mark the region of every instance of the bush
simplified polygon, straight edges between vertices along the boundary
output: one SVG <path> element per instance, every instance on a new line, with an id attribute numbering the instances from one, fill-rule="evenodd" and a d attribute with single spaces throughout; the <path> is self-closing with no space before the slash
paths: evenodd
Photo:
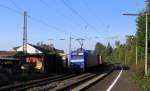
<path id="1" fill-rule="evenodd" d="M 137 66 L 134 64 L 130 67 L 132 67 L 132 77 L 136 83 L 140 84 L 139 85 L 143 90 L 144 91 L 150 91 L 150 80 L 149 76 L 147 77 L 145 77 L 144 63 L 144 61 L 140 61 L 142 62 L 139 62 Z M 148 69 L 148 76 L 150 73 L 150 69 Z"/>

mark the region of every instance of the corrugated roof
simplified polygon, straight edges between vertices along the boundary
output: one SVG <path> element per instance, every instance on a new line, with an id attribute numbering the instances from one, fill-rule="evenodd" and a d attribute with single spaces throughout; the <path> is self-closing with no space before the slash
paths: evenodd
<path id="1" fill-rule="evenodd" d="M 27 44 L 39 50 L 44 53 L 50 53 L 48 52 L 57 53 L 64 53 L 64 50 L 60 50 L 45 44 L 39 45 L 29 44 L 29 43 Z M 15 50 L 21 46 L 17 47 L 12 48 Z"/>
<path id="2" fill-rule="evenodd" d="M 43 53 L 56 52 L 56 49 L 47 45 L 43 45 L 39 46 L 31 44 L 28 44 L 31 46 L 43 52 Z"/>

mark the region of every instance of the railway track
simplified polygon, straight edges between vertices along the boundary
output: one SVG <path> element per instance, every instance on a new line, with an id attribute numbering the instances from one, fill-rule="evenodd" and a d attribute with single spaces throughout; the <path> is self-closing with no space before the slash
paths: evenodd
<path id="1" fill-rule="evenodd" d="M 81 77 L 72 79 L 69 81 L 69 80 L 65 82 L 67 83 L 63 83 L 66 85 L 61 86 L 57 86 L 56 88 L 52 89 L 49 90 L 52 91 L 50 90 L 55 91 L 69 91 L 74 87 L 77 85 L 78 85 L 83 82 L 89 79 L 91 79 L 97 76 L 97 74 L 96 74 L 90 73 L 92 74 L 88 74 L 85 76 Z"/>
<path id="2" fill-rule="evenodd" d="M 75 74 L 75 73 L 70 74 L 66 74 L 58 75 L 54 76 L 41 79 L 35 80 L 30 81 L 16 84 L 8 85 L 9 86 L 4 86 L 0 87 L 0 91 L 64 91 L 68 90 L 77 91 L 81 89 L 83 89 L 89 86 L 93 83 L 100 79 L 101 79 L 106 76 L 110 73 L 111 73 L 112 69 L 103 70 L 102 72 L 102 69 L 98 69 L 95 71 L 91 71 L 84 73 Z M 92 80 L 94 81 L 91 81 Z M 84 85 L 85 84 L 87 85 Z"/>
<path id="3" fill-rule="evenodd" d="M 59 90 L 67 86 L 69 85 L 67 84 L 72 84 L 72 82 L 76 82 L 78 80 L 76 79 L 81 79 L 87 77 L 91 75 L 91 73 L 85 73 L 83 74 L 82 74 L 69 78 L 63 80 L 59 80 L 48 84 L 43 86 L 33 88 L 26 90 L 29 91 L 44 91 L 42 90 L 46 91 L 49 90 L 53 90 L 54 91 Z"/>
<path id="4" fill-rule="evenodd" d="M 56 85 L 58 85 L 58 86 L 52 89 L 49 89 L 49 91 L 79 91 L 83 90 L 83 91 L 87 89 L 94 84 L 103 79 L 111 73 L 113 72 L 114 68 L 115 67 L 111 65 L 107 70 L 98 69 L 93 71 L 92 70 L 90 74 L 86 74 L 85 76 L 75 77 L 70 79 L 70 82 L 69 79 L 65 81 L 63 81 Z"/>
<path id="5" fill-rule="evenodd" d="M 61 88 L 56 89 L 52 89 L 52 91 L 78 91 L 86 89 L 91 86 L 91 85 L 104 78 L 112 72 L 112 70 L 109 71 L 104 73 L 93 73 L 87 76 L 80 79 L 78 79 L 74 82 L 71 83 L 73 84 L 69 84 Z"/>
<path id="6" fill-rule="evenodd" d="M 46 85 L 33 88 L 26 90 L 29 91 L 71 91 L 69 90 L 74 91 L 78 91 L 86 88 L 97 81 L 104 78 L 106 76 L 113 71 L 111 70 L 110 70 L 106 72 L 92 72 L 81 74 L 77 76 L 70 78 L 68 78 L 66 79 L 53 82 Z"/>
<path id="7" fill-rule="evenodd" d="M 61 74 L 63 75 L 58 75 L 54 76 L 41 79 L 35 80 L 30 81 L 26 82 L 19 83 L 10 85 L 0 87 L 0 91 L 23 91 L 31 88 L 40 86 L 51 83 L 52 82 L 61 80 L 69 78 L 76 76 L 76 74 Z"/>

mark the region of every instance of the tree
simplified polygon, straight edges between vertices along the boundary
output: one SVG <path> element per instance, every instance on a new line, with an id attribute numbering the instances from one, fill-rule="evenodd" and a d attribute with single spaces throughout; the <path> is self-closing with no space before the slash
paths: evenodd
<path id="1" fill-rule="evenodd" d="M 98 42 L 95 46 L 95 53 L 98 55 L 103 55 L 106 47 L 102 44 Z"/>
<path id="2" fill-rule="evenodd" d="M 118 47 L 120 46 L 120 41 L 115 41 L 115 46 Z"/>
<path id="3" fill-rule="evenodd" d="M 142 11 L 141 14 L 141 16 L 138 16 L 137 21 L 136 19 L 137 26 L 137 30 L 136 34 L 138 47 L 138 54 L 140 55 L 140 59 L 143 60 L 144 60 L 145 52 L 145 37 L 146 23 L 145 21 L 146 17 L 145 18 L 146 11 Z M 150 49 L 150 43 L 149 45 L 150 41 L 150 35 L 149 37 L 150 33 L 150 18 L 148 18 L 148 49 Z M 148 17 L 150 17 L 150 4 L 148 4 Z M 150 52 L 148 50 L 148 58 L 150 56 Z"/>
<path id="4" fill-rule="evenodd" d="M 108 44 L 105 51 L 105 61 L 108 62 L 112 62 L 113 60 L 112 59 L 112 55 L 113 49 L 111 45 L 110 44 L 109 42 Z"/>
<path id="5" fill-rule="evenodd" d="M 106 54 L 107 56 L 111 56 L 111 55 L 113 51 L 113 49 L 111 45 L 110 44 L 109 42 L 106 49 Z"/>

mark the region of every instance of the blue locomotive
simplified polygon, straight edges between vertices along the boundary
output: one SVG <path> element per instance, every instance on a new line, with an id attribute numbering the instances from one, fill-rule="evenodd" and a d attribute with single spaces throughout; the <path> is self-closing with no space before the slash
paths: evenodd
<path id="1" fill-rule="evenodd" d="M 101 56 L 97 55 L 92 52 L 88 50 L 79 50 L 81 51 L 78 50 L 76 51 L 72 51 L 70 54 L 70 65 L 71 69 L 76 70 L 83 70 L 83 71 L 87 69 L 88 68 L 97 66 L 102 63 L 101 60 Z"/>

